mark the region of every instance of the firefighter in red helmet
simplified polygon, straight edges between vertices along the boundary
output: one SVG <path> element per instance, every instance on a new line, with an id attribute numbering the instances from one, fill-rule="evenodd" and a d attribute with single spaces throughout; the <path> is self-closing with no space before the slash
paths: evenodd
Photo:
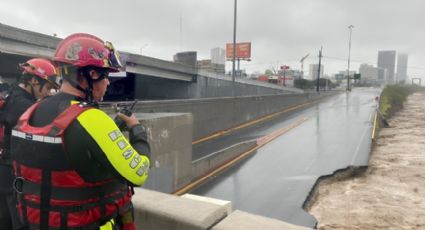
<path id="1" fill-rule="evenodd" d="M 112 119 L 97 107 L 97 102 L 101 101 L 109 84 L 108 73 L 117 71 L 121 66 L 118 54 L 111 43 L 103 41 L 92 35 L 79 33 L 68 36 L 58 45 L 53 59 L 56 63 L 63 79 L 59 93 L 36 104 L 27 110 L 21 117 L 12 133 L 12 152 L 16 177 L 14 186 L 20 195 L 18 210 L 23 220 L 32 229 L 96 229 L 104 225 L 113 225 L 118 229 L 135 229 L 133 218 L 131 198 L 134 192 L 133 187 L 142 185 L 147 178 L 150 165 L 149 157 L 150 153 L 145 130 L 134 115 L 128 116 L 119 113 L 118 116 L 126 123 L 129 130 L 129 142 L 124 136 Z"/>
<path id="2" fill-rule="evenodd" d="M 5 97 L 1 98 L 0 119 L 0 131 L 3 137 L 0 141 L 0 177 L 2 178 L 0 181 L 0 225 L 2 229 L 25 229 L 25 227 L 19 219 L 16 209 L 16 196 L 13 192 L 12 185 L 14 179 L 12 172 L 10 150 L 10 144 L 12 128 L 16 125 L 19 117 L 33 104 L 38 100 L 50 95 L 53 89 L 59 88 L 56 68 L 51 61 L 40 58 L 34 58 L 20 65 L 22 72 L 18 82 L 6 93 Z"/>

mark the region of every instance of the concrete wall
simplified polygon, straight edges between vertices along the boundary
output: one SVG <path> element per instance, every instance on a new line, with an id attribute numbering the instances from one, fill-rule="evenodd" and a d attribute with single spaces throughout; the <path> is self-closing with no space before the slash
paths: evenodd
<path id="1" fill-rule="evenodd" d="M 191 167 L 192 163 L 192 140 L 193 120 L 191 114 L 173 113 L 135 113 L 136 116 L 146 128 L 148 136 L 148 140 L 151 150 L 151 170 L 147 181 L 145 187 L 153 190 L 170 193 L 191 182 L 192 178 L 192 171 Z"/>
<path id="2" fill-rule="evenodd" d="M 232 82 L 228 79 L 225 80 L 216 78 L 207 77 L 199 75 L 196 77 L 196 81 L 191 82 L 167 79 L 136 74 L 135 86 L 138 90 L 135 96 L 136 99 L 176 99 L 199 98 L 222 97 L 228 97 L 233 96 L 233 90 Z M 244 95 L 256 95 L 279 94 L 285 93 L 282 87 L 276 88 L 269 86 L 256 85 L 235 81 L 236 94 L 237 96 Z"/>
<path id="3" fill-rule="evenodd" d="M 198 75 L 197 80 L 197 84 L 194 92 L 195 94 L 195 98 L 220 97 L 229 97 L 233 96 L 233 83 L 228 76 L 227 79 L 223 79 L 204 76 L 202 75 Z M 235 82 L 235 96 L 248 95 L 258 95 L 277 94 L 281 94 L 286 92 L 281 88 L 273 88 L 269 86 L 263 86 L 256 84 L 244 82 L 237 79 Z"/>
<path id="4" fill-rule="evenodd" d="M 339 92 L 318 93 L 296 94 L 267 95 L 261 96 L 252 96 L 238 97 L 194 99 L 180 100 L 146 101 L 141 101 L 135 106 L 136 111 L 148 113 L 153 112 L 167 112 L 190 113 L 193 115 L 194 126 L 193 135 L 193 140 L 196 140 L 216 132 L 230 128 L 246 122 L 284 109 L 293 106 L 304 103 L 313 101 Z M 111 113 L 108 105 L 104 105 L 103 108 Z"/>
<path id="5" fill-rule="evenodd" d="M 192 180 L 196 179 L 206 174 L 210 171 L 226 163 L 245 152 L 253 148 L 257 145 L 256 140 L 251 140 L 253 141 L 248 141 L 240 143 L 234 145 L 204 157 L 196 160 L 192 162 Z"/>

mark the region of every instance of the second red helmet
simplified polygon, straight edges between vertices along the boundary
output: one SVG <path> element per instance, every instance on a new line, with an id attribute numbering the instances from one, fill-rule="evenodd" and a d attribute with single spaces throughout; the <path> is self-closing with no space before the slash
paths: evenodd
<path id="1" fill-rule="evenodd" d="M 40 78 L 49 82 L 57 88 L 59 88 L 59 86 L 57 78 L 57 71 L 55 65 L 50 61 L 46 59 L 40 58 L 33 58 L 22 64 L 20 64 L 20 68 L 22 69 L 24 75 L 25 74 L 29 74 L 34 75 Z"/>

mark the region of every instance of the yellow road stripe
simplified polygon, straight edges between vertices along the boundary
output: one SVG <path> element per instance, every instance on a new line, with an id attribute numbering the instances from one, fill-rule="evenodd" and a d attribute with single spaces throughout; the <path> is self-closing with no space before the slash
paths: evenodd
<path id="1" fill-rule="evenodd" d="M 374 140 L 375 136 L 376 129 L 377 123 L 378 122 L 377 119 L 378 119 L 377 112 L 375 112 L 374 122 L 372 134 L 372 140 Z"/>
<path id="2" fill-rule="evenodd" d="M 276 112 L 268 115 L 266 115 L 258 119 L 247 122 L 235 127 L 219 131 L 209 136 L 193 141 L 192 144 L 193 145 L 209 140 L 216 138 L 237 130 L 248 127 L 249 126 L 257 124 L 257 123 L 271 119 L 284 113 L 292 111 L 308 105 L 318 100 L 314 100 L 314 101 L 309 102 L 291 107 L 290 108 L 286 108 L 281 111 Z"/>
<path id="3" fill-rule="evenodd" d="M 212 177 L 220 173 L 234 165 L 243 159 L 251 154 L 255 151 L 276 138 L 300 125 L 309 119 L 305 117 L 287 126 L 270 134 L 258 139 L 265 139 L 259 143 L 257 140 L 257 145 L 251 149 L 243 153 L 224 164 L 218 167 L 206 175 L 200 178 L 180 189 L 172 193 L 173 195 L 177 195 L 179 196 L 184 194 L 195 188 L 205 182 Z"/>

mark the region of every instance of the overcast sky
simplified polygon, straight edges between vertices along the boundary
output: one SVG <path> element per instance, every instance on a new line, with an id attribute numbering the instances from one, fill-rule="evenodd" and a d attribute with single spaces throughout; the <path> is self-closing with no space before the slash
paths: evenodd
<path id="1" fill-rule="evenodd" d="M 299 61 L 305 54 L 310 54 L 304 65 L 304 71 L 308 72 L 308 64 L 318 63 L 318 51 L 323 46 L 325 74 L 332 74 L 338 71 L 347 69 L 349 31 L 348 26 L 353 25 L 351 57 L 351 69 L 357 70 L 361 62 L 376 65 L 378 50 L 393 50 L 409 54 L 408 75 L 415 77 L 425 75 L 425 0 L 238 0 L 238 17 L 237 42 L 252 42 L 252 62 L 241 62 L 241 67 L 249 72 L 259 71 L 285 64 L 300 69 Z M 198 51 L 198 59 L 210 59 L 210 49 L 216 47 L 224 48 L 226 43 L 233 41 L 233 0 L 75 0 L 71 1 L 55 0 L 0 0 L 0 23 L 50 35 L 55 33 L 62 38 L 74 32 L 87 32 L 113 42 L 117 49 L 137 53 L 141 52 L 145 55 L 170 61 L 175 53 L 181 51 Z M 180 28 L 180 17 L 182 21 Z"/>

